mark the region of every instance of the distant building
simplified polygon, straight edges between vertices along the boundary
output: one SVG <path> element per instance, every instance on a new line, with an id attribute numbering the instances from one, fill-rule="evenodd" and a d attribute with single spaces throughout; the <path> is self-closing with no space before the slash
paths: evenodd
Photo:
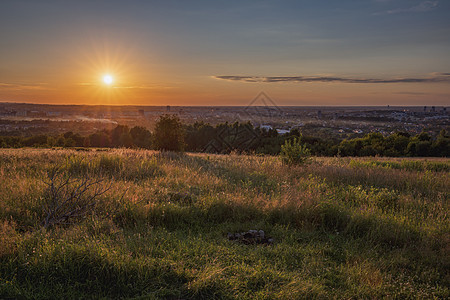
<path id="1" fill-rule="evenodd" d="M 323 118 L 322 117 L 322 113 L 320 109 L 317 113 L 318 120 L 319 119 Z"/>
<path id="2" fill-rule="evenodd" d="M 290 130 L 280 129 L 276 129 L 277 133 L 280 134 L 285 134 L 290 132 Z"/>
<path id="3" fill-rule="evenodd" d="M 424 106 L 424 107 L 423 111 L 426 112 L 427 110 L 427 106 Z"/>
<path id="4" fill-rule="evenodd" d="M 50 111 L 45 114 L 49 117 L 56 117 L 61 116 L 61 112 L 57 111 Z"/>
<path id="5" fill-rule="evenodd" d="M 26 112 L 26 116 L 29 117 L 41 117 L 46 116 L 46 114 L 42 112 L 34 110 L 30 110 Z"/>
<path id="6" fill-rule="evenodd" d="M 167 105 L 166 110 L 166 112 L 170 112 L 171 108 L 170 105 Z"/>
<path id="7" fill-rule="evenodd" d="M 268 131 L 273 129 L 274 128 L 270 125 L 261 125 L 260 128 Z"/>
<path id="8" fill-rule="evenodd" d="M 17 112 L 18 111 L 8 110 L 2 110 L 4 111 L 0 111 L 0 116 L 16 116 Z"/>

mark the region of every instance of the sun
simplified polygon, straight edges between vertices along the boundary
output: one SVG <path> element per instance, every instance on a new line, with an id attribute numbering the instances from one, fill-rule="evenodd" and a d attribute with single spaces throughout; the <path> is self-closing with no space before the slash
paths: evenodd
<path id="1" fill-rule="evenodd" d="M 106 85 L 110 85 L 112 84 L 114 80 L 113 76 L 109 74 L 105 74 L 103 77 L 103 81 Z"/>

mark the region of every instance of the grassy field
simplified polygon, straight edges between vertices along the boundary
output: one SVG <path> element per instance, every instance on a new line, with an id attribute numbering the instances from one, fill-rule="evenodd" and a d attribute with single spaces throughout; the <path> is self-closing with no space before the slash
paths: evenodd
<path id="1" fill-rule="evenodd" d="M 315 158 L 304 166 L 290 167 L 282 164 L 277 157 L 232 155 L 180 154 L 129 150 L 89 151 L 22 149 L 0 149 L 0 298 L 161 298 L 165 299 L 218 298 L 259 299 L 340 298 L 448 298 L 450 282 L 449 174 L 450 159 L 327 158 Z M 55 166 L 73 179 L 88 177 L 101 180 L 102 189 L 110 187 L 87 211 L 85 217 L 67 220 L 70 224 L 44 227 L 45 206 L 49 199 L 47 172 Z M 271 245 L 246 245 L 227 240 L 227 233 L 243 232 L 251 229 L 264 230 L 275 242 Z"/>

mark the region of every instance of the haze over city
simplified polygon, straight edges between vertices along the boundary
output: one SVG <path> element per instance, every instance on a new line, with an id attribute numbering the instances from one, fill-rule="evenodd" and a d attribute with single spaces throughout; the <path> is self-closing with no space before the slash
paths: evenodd
<path id="1" fill-rule="evenodd" d="M 201 105 L 205 106 L 246 105 L 261 91 L 265 91 L 280 105 L 449 105 L 450 98 L 450 1 L 399 0 L 291 1 L 54 1 L 3 0 L 0 5 L 0 101 L 57 104 L 152 105 Z"/>

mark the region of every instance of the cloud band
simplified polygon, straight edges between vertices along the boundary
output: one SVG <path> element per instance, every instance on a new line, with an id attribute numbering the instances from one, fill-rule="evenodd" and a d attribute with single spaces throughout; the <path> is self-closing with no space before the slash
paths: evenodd
<path id="1" fill-rule="evenodd" d="M 435 83 L 450 82 L 450 73 L 439 73 L 428 77 L 420 78 L 398 78 L 384 79 L 362 78 L 349 78 L 333 76 L 254 76 L 226 75 L 214 76 L 215 79 L 234 81 L 247 82 L 270 83 L 286 82 L 291 83 L 298 83 L 307 82 L 312 83 L 316 82 L 335 83 L 333 82 L 342 83 L 379 84 L 386 83 Z"/>

